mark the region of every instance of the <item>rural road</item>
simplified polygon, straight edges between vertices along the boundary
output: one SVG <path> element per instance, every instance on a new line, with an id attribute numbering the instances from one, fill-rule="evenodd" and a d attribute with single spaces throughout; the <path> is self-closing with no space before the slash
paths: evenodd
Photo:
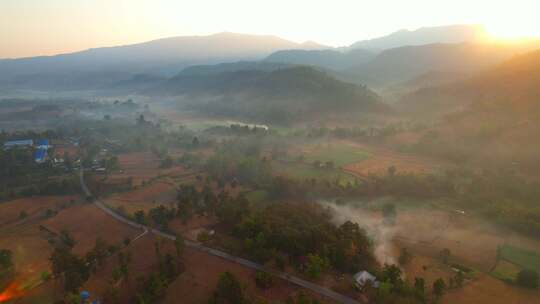
<path id="1" fill-rule="evenodd" d="M 278 277 L 284 280 L 324 296 L 338 302 L 348 304 L 361 304 L 356 300 L 348 297 L 321 286 L 283 272 L 268 268 L 260 264 L 238 257 L 228 254 L 228 253 L 205 246 L 200 243 L 185 239 L 185 245 L 196 250 L 207 253 L 244 266 L 249 268 L 266 272 Z M 115 212 L 98 199 L 95 199 L 93 203 L 97 207 L 117 220 L 125 224 L 144 231 L 149 232 L 167 239 L 176 240 L 176 236 L 172 234 L 166 233 L 156 229 L 139 224 L 120 215 Z M 80 184 L 86 196 L 91 197 L 92 195 L 84 180 L 84 170 L 81 165 L 80 174 Z"/>

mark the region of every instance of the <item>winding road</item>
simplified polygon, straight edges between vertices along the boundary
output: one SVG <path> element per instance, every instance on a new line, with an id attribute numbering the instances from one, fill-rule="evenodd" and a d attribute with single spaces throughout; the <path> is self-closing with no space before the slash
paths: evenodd
<path id="1" fill-rule="evenodd" d="M 283 272 L 268 268 L 260 264 L 235 256 L 229 254 L 225 252 L 208 247 L 196 242 L 185 239 L 185 245 L 196 250 L 210 254 L 255 270 L 263 271 L 271 274 L 284 280 L 324 296 L 338 302 L 348 304 L 361 304 L 356 300 L 351 298 L 310 282 Z M 124 217 L 118 214 L 96 198 L 92 203 L 97 207 L 120 222 L 138 229 L 142 229 L 145 233 L 150 232 L 161 237 L 172 240 L 176 240 L 176 236 L 172 234 L 166 233 L 156 229 L 139 224 Z M 86 196 L 92 197 L 92 194 L 88 188 L 84 180 L 84 170 L 81 165 L 80 174 L 80 184 Z"/>

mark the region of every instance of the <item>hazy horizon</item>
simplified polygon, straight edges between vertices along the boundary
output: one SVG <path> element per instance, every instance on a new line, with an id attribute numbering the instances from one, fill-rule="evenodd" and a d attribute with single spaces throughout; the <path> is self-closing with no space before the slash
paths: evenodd
<path id="1" fill-rule="evenodd" d="M 494 3 L 487 1 L 455 1 L 450 4 L 421 0 L 398 3 L 388 0 L 368 4 L 346 0 L 329 3 L 315 3 L 301 0 L 290 3 L 281 0 L 272 2 L 236 0 L 225 3 L 216 3 L 206 0 L 193 3 L 166 0 L 154 1 L 137 0 L 129 1 L 120 0 L 112 1 L 77 1 L 55 0 L 48 1 L 26 0 L 3 0 L 0 7 L 0 58 L 16 58 L 67 53 L 93 48 L 131 44 L 169 37 L 182 36 L 203 36 L 223 32 L 229 32 L 259 35 L 271 35 L 299 43 L 311 41 L 334 47 L 347 46 L 357 41 L 386 35 L 402 29 L 413 30 L 424 27 L 465 24 L 483 25 L 491 35 L 501 38 L 520 38 L 537 36 L 540 22 L 534 15 L 538 4 L 531 0 L 518 0 L 511 3 Z"/>

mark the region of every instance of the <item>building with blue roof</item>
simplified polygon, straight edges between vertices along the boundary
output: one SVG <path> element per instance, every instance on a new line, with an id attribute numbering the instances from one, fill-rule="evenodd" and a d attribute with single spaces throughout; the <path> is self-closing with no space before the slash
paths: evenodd
<path id="1" fill-rule="evenodd" d="M 39 163 L 43 163 L 44 162 L 47 155 L 47 149 L 36 149 L 34 152 L 34 158 L 35 162 Z"/>
<path id="2" fill-rule="evenodd" d="M 36 144 L 36 147 L 40 149 L 46 149 L 50 148 L 49 144 L 49 140 L 47 139 L 39 139 Z"/>

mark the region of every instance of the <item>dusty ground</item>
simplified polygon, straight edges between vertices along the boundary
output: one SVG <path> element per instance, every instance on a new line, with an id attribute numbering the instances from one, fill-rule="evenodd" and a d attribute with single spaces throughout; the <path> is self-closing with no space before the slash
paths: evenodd
<path id="1" fill-rule="evenodd" d="M 153 153 L 147 152 L 135 152 L 133 153 L 127 153 L 118 155 L 119 163 L 123 173 L 116 173 L 109 175 L 108 179 L 112 180 L 119 179 L 123 179 L 131 177 L 133 180 L 133 185 L 136 186 L 141 185 L 143 181 L 147 181 L 155 177 L 162 175 L 168 175 L 173 176 L 182 175 L 188 173 L 182 166 L 175 166 L 171 168 L 160 168 L 160 160 Z"/>
<path id="2" fill-rule="evenodd" d="M 298 287 L 284 281 L 276 279 L 274 286 L 266 290 L 258 289 L 255 285 L 254 277 L 255 271 L 231 262 L 193 250 L 187 249 L 183 257 L 187 268 L 185 273 L 181 274 L 178 278 L 169 288 L 164 303 L 179 303 L 178 300 L 182 298 L 182 303 L 191 304 L 206 303 L 214 290 L 218 282 L 219 276 L 222 272 L 228 271 L 234 274 L 244 285 L 247 293 L 252 297 L 261 297 L 273 301 L 279 300 L 284 301 L 288 296 L 300 291 Z M 317 296 L 318 299 L 326 301 L 322 303 L 330 303 L 325 300 Z"/>
<path id="3" fill-rule="evenodd" d="M 494 304 L 527 304 L 540 303 L 540 290 L 529 290 L 512 286 L 490 276 L 485 274 L 480 274 L 477 279 L 465 285 L 463 288 L 449 291 L 442 299 L 441 303 L 446 304 L 462 303 L 467 304 L 485 303 Z"/>
<path id="4" fill-rule="evenodd" d="M 54 231 L 58 231 L 67 230 L 77 242 L 73 250 L 74 253 L 82 255 L 93 248 L 97 238 L 100 238 L 109 244 L 119 245 L 126 238 L 132 239 L 141 232 L 117 221 L 93 205 L 89 204 L 85 204 L 72 207 L 61 212 L 58 215 L 43 222 L 44 226 Z"/>
<path id="5" fill-rule="evenodd" d="M 142 186 L 132 191 L 119 193 L 106 198 L 105 200 L 106 204 L 114 208 L 122 206 L 129 214 L 131 214 L 138 210 L 142 210 L 146 212 L 150 209 L 156 207 L 161 204 L 167 206 L 176 203 L 176 199 L 177 189 L 173 182 L 170 182 L 166 180 L 160 180 L 151 183 L 150 185 Z"/>

